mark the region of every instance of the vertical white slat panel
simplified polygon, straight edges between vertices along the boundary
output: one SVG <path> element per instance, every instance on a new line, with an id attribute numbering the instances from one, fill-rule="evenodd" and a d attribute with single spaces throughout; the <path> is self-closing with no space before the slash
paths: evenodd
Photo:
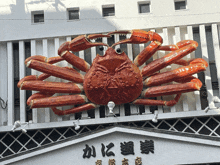
<path id="1" fill-rule="evenodd" d="M 37 108 L 37 123 L 44 123 L 45 121 L 45 109 L 43 108 Z M 34 50 L 36 50 L 35 54 L 32 55 L 42 55 L 43 57 L 43 44 L 42 39 L 39 40 L 35 40 L 36 44 L 36 49 Z M 33 74 L 38 76 L 43 73 L 39 71 L 33 69 L 35 74 Z M 38 91 L 32 91 L 32 93 L 36 93 Z"/>
<path id="2" fill-rule="evenodd" d="M 218 84 L 220 85 L 220 64 L 219 66 L 220 61 L 220 57 L 219 42 L 218 29 L 217 25 L 218 26 L 217 24 L 212 24 L 212 36 L 213 40 L 214 52 L 216 65 L 217 73 Z M 219 96 L 220 94 L 220 87 L 219 89 Z"/>
<path id="3" fill-rule="evenodd" d="M 54 47 L 55 57 L 57 54 L 57 50 L 58 52 L 59 46 L 60 45 L 59 42 L 60 42 L 59 39 L 60 38 L 54 38 Z M 63 117 L 61 116 L 57 116 L 57 121 L 59 121 L 59 122 L 63 120 Z M 57 81 L 60 81 L 60 78 L 56 78 Z M 56 97 L 58 94 L 55 94 Z M 55 63 L 55 65 L 56 65 L 56 64 Z"/>
<path id="4" fill-rule="evenodd" d="M 183 111 L 189 111 L 189 108 L 187 98 L 187 94 L 183 93 L 182 92 L 183 103 L 182 101 L 183 107 Z M 176 40 L 175 44 L 180 41 L 181 41 L 181 36 L 180 27 L 175 27 L 175 40 Z M 180 102 L 179 100 L 179 104 L 182 104 Z M 187 58 L 182 58 L 185 59 Z M 180 65 L 179 67 L 181 67 Z"/>
<path id="5" fill-rule="evenodd" d="M 198 91 L 194 91 L 194 94 L 196 106 L 196 110 L 201 110 L 201 105 L 200 96 L 200 92 Z M 193 39 L 193 30 L 192 26 L 187 26 L 188 39 L 194 40 Z M 192 59 L 195 58 L 195 51 L 191 53 L 191 57 Z M 198 75 L 196 74 L 192 76 L 194 76 L 194 77 L 198 78 Z"/>
<path id="6" fill-rule="evenodd" d="M 156 33 L 157 32 L 163 39 L 163 41 L 162 45 L 167 45 L 168 43 L 168 39 L 166 35 L 163 34 L 167 34 L 167 32 L 168 34 L 167 29 L 157 29 Z M 157 51 L 156 55 L 158 56 L 153 59 L 155 60 L 156 58 L 158 59 L 163 57 L 164 55 L 165 57 L 166 51 Z M 162 113 L 164 112 L 163 107 L 164 106 L 158 106 L 158 113 Z M 162 97 L 157 97 L 158 100 L 163 100 L 164 98 L 164 96 L 160 96 Z M 162 69 L 161 68 L 160 73 L 165 71 L 167 69 Z"/>
<path id="7" fill-rule="evenodd" d="M 133 57 L 132 48 L 132 44 L 127 44 L 127 53 L 129 54 L 127 54 L 130 60 L 133 61 L 134 60 Z M 127 35 L 127 39 L 129 36 L 130 35 Z"/>
<path id="8" fill-rule="evenodd" d="M 58 63 L 57 62 L 58 66 L 65 67 L 72 67 L 71 63 L 70 65 L 66 60 L 64 60 L 62 61 Z M 68 38 L 60 38 L 59 43 L 59 45 L 61 45 L 65 42 L 66 42 Z M 70 120 L 70 115 L 64 115 L 62 118 L 63 122 L 65 120 Z M 67 110 L 73 107 L 74 106 L 65 106 L 61 107 L 63 111 Z M 60 79 L 60 81 L 66 83 L 71 82 L 68 80 L 64 79 Z M 70 93 L 61 93 L 58 95 L 62 96 L 66 95 L 70 95 Z M 58 56 L 58 50 L 59 49 L 55 50 L 55 55 L 53 56 Z M 70 39 L 72 38 L 70 37 L 69 37 Z"/>
<path id="9" fill-rule="evenodd" d="M 70 116 L 70 120 L 75 120 L 75 114 L 71 114 Z M 66 37 L 66 41 L 71 41 L 71 37 L 67 36 L 69 37 Z M 70 64 L 67 65 L 70 67 L 72 67 L 72 65 Z M 58 50 L 58 49 L 57 48 L 57 50 Z"/>
<path id="10" fill-rule="evenodd" d="M 124 105 L 116 105 L 114 109 L 114 113 L 116 114 L 120 114 L 120 111 L 124 111 Z M 119 38 L 119 34 L 115 34 L 114 36 L 115 42 L 114 40 L 115 43 L 119 41 L 120 39 Z M 116 45 L 115 47 L 115 51 L 117 48 L 120 48 L 120 45 Z M 120 110 L 120 108 L 121 108 L 121 109 Z M 122 114 L 123 116 L 123 113 Z"/>
<path id="11" fill-rule="evenodd" d="M 103 37 L 102 40 L 103 43 L 108 44 L 108 41 L 107 37 Z M 105 116 L 109 115 L 108 114 L 108 108 L 109 107 L 105 106 Z M 108 47 L 106 46 L 104 46 L 103 54 L 105 54 L 106 51 Z M 96 114 L 95 113 L 95 115 L 96 115 Z M 98 114 L 97 113 L 97 115 L 98 115 Z"/>
<path id="12" fill-rule="evenodd" d="M 127 53 L 129 54 L 127 54 L 130 60 L 133 62 L 134 59 L 133 59 L 132 44 L 127 44 Z M 136 105 L 134 105 L 130 104 L 130 111 L 131 115 L 134 114 L 138 114 L 139 112 L 139 107 Z M 129 38 L 131 36 L 129 35 L 128 34 L 126 38 Z M 124 110 L 125 112 L 125 109 Z"/>
<path id="13" fill-rule="evenodd" d="M 87 111 L 83 111 L 81 117 L 83 119 L 84 119 L 88 118 L 88 114 Z M 83 59 L 85 59 L 84 56 L 84 51 L 79 51 L 79 57 Z M 81 74 L 85 75 L 85 72 L 80 71 Z"/>
<path id="14" fill-rule="evenodd" d="M 169 43 L 168 32 L 168 28 L 164 28 L 162 29 L 162 33 L 161 35 L 163 39 L 163 45 L 168 45 Z M 170 65 L 166 67 L 167 68 L 161 69 L 161 72 L 169 71 L 171 70 L 171 66 Z M 163 52 L 165 51 L 161 52 L 158 52 L 158 54 L 159 58 L 163 57 L 167 52 Z M 163 100 L 171 100 L 172 98 L 173 97 L 167 96 L 162 96 Z M 172 109 L 170 107 L 164 106 L 163 109 L 164 107 L 164 112 L 168 112 Z"/>
<path id="15" fill-rule="evenodd" d="M 7 87 L 8 85 L 8 76 L 7 71 L 8 73 L 7 69 L 8 71 L 7 65 L 8 61 L 7 63 L 8 58 L 7 53 L 7 44 L 5 43 L 0 43 L 0 59 L 1 57 L 0 64 L 0 73 L 1 71 L 0 78 L 0 96 L 5 102 L 6 103 L 8 99 Z M 0 126 L 2 125 L 6 125 L 8 119 L 7 116 L 8 107 L 5 109 L 4 109 L 0 107 Z"/>
<path id="16" fill-rule="evenodd" d="M 178 34 L 179 33 L 180 34 L 180 30 L 179 27 L 175 27 L 174 30 L 175 34 L 173 37 L 173 44 L 175 44 L 180 41 L 180 35 L 177 35 L 176 36 L 176 32 Z M 171 107 L 171 112 L 176 112 L 177 110 L 177 105 L 175 105 Z M 171 65 L 171 70 L 173 70 L 177 68 L 177 66 L 173 65 Z M 175 96 L 174 95 L 172 99 L 174 99 Z"/>
<path id="17" fill-rule="evenodd" d="M 91 50 L 91 62 L 93 62 L 94 58 L 95 58 L 97 53 L 96 52 L 96 47 L 92 47 Z M 100 115 L 99 108 L 95 108 L 95 117 L 96 119 L 100 118 Z"/>
<path id="18" fill-rule="evenodd" d="M 158 56 L 159 51 L 158 51 L 152 56 L 154 61 L 155 60 L 157 59 L 159 55 Z M 157 106 L 158 108 L 158 113 L 163 113 L 163 107 L 161 106 Z M 163 98 L 160 96 L 158 96 L 157 99 L 160 100 Z M 154 29 L 149 30 L 155 32 L 157 31 Z"/>
<path id="19" fill-rule="evenodd" d="M 24 63 L 25 59 L 25 52 L 24 41 L 19 41 L 19 77 L 21 80 L 24 76 L 25 78 L 25 68 L 26 68 Z M 27 122 L 26 121 L 26 90 L 20 90 L 20 119 L 21 123 Z"/>
<path id="20" fill-rule="evenodd" d="M 13 125 L 14 123 L 14 69 L 13 62 L 14 64 L 13 59 L 14 59 L 13 54 L 13 49 L 12 42 L 7 42 L 7 47 L 8 63 L 8 125 Z"/>
<path id="21" fill-rule="evenodd" d="M 48 59 L 48 44 L 47 39 L 43 39 L 43 56 L 47 57 Z M 45 108 L 45 122 L 50 122 L 50 108 Z"/>
<path id="22" fill-rule="evenodd" d="M 148 114 L 152 112 L 150 112 L 150 108 L 147 104 L 146 106 L 143 107 L 145 107 L 145 111 L 144 114 Z M 132 61 L 133 59 L 132 50 L 132 46 L 129 47 L 130 50 L 128 51 L 129 53 L 128 52 L 129 55 L 128 56 L 131 56 Z M 144 44 L 139 44 L 140 53 L 143 49 L 144 51 L 145 46 L 144 48 Z M 144 64 L 140 67 L 139 66 L 140 71 L 145 65 Z M 131 45 L 130 43 L 129 45 Z M 131 54 L 132 55 L 130 55 L 130 54 Z"/>
<path id="23" fill-rule="evenodd" d="M 71 41 L 71 37 L 69 35 L 67 38 L 66 36 L 66 41 Z M 72 65 L 67 62 L 66 63 L 68 67 L 72 67 Z M 58 48 L 55 53 L 57 54 L 58 50 Z"/>
<path id="24" fill-rule="evenodd" d="M 204 71 L 205 75 L 205 83 L 206 83 L 208 98 L 207 96 L 209 107 L 211 108 L 215 107 L 213 100 L 212 102 L 213 94 L 212 86 L 211 77 L 209 65 L 206 69 L 206 71 Z M 207 61 L 209 61 L 207 46 L 206 36 L 205 29 L 205 25 L 199 25 L 200 37 L 201 43 L 202 57 Z"/>
<path id="25" fill-rule="evenodd" d="M 38 121 L 37 108 L 33 108 L 32 111 L 32 119 L 33 123 L 37 123 Z M 36 54 L 36 40 L 31 40 L 31 56 L 37 55 Z M 31 69 L 31 74 L 33 75 L 37 75 L 37 71 L 33 69 Z M 33 91 L 32 94 L 37 93 Z"/>

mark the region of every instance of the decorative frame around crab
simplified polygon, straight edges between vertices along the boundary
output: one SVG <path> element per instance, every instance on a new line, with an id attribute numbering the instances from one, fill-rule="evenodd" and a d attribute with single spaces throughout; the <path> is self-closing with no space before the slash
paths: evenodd
<path id="1" fill-rule="evenodd" d="M 198 42 L 191 40 L 187 40 L 181 41 L 174 45 L 161 46 L 163 41 L 160 35 L 151 31 L 148 32 L 141 30 L 126 31 L 119 31 L 111 32 L 105 35 L 101 34 L 95 34 L 86 36 L 84 35 L 79 36 L 72 40 L 61 45 L 57 52 L 59 56 L 48 58 L 38 55 L 27 58 L 25 61 L 27 67 L 43 72 L 40 76 L 33 75 L 27 76 L 20 80 L 17 86 L 23 90 L 35 90 L 40 92 L 34 94 L 27 99 L 27 103 L 31 108 L 50 107 L 58 115 L 65 115 L 95 108 L 100 105 L 107 105 L 108 101 L 112 101 L 116 104 L 132 103 L 138 105 L 161 105 L 172 106 L 177 103 L 182 93 L 200 90 L 202 84 L 200 80 L 191 75 L 205 70 L 208 64 L 205 60 L 200 58 L 187 61 L 181 58 L 194 51 L 198 46 Z M 124 52 L 116 51 L 112 48 L 119 44 L 123 44 L 130 43 L 135 44 L 146 43 L 152 41 L 135 59 L 133 63 Z M 87 49 L 94 46 L 106 46 L 107 50 L 103 56 L 97 55 L 91 66 L 85 61 L 71 53 Z M 128 34 L 131 33 L 131 38 L 122 40 L 110 46 L 104 43 L 90 42 L 90 40 L 96 39 L 102 37 L 110 37 L 115 34 Z M 172 51 L 163 57 L 153 61 L 139 70 L 139 66 L 143 64 L 158 50 Z M 59 67 L 52 64 L 56 63 L 61 61 L 65 60 L 79 70 L 86 72 L 85 77 L 74 69 L 69 67 Z M 175 99 L 168 101 L 147 99 L 145 98 L 176 94 Z M 156 72 L 173 63 L 183 66 L 180 68 L 162 73 Z M 53 76 L 72 81 L 67 83 L 61 82 L 54 82 L 42 81 L 51 76 Z M 66 105 L 81 105 L 77 107 L 62 111 L 55 107 Z M 56 93 L 71 93 L 75 95 L 53 96 Z M 179 84 L 160 85 L 173 81 Z M 148 88 L 142 92 L 143 86 Z M 85 95 L 78 94 L 84 91 Z M 143 99 L 137 98 L 141 95 Z"/>

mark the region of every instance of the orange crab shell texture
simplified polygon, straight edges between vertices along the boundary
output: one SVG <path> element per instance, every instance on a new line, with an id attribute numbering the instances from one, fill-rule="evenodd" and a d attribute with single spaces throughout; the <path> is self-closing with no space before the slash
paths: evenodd
<path id="1" fill-rule="evenodd" d="M 88 99 L 94 103 L 101 105 L 106 105 L 109 101 L 113 101 L 116 104 L 122 104 L 131 102 L 137 98 L 141 93 L 143 86 L 142 77 L 139 69 L 128 57 L 124 52 L 120 54 L 115 52 L 114 48 L 109 47 L 106 52 L 104 56 L 97 55 L 93 62 L 92 66 L 85 76 L 84 83 L 84 90 L 86 95 Z"/>

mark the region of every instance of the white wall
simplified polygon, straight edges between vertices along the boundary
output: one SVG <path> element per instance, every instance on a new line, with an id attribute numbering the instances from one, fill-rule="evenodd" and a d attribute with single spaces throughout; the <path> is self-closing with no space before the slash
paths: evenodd
<path id="1" fill-rule="evenodd" d="M 148 0 L 151 4 L 151 13 L 143 14 L 138 13 L 138 2 L 144 0 L 120 0 L 122 1 L 114 0 L 84 0 L 82 1 L 74 0 L 10 0 L 8 1 L 0 1 L 0 41 L 17 40 L 35 38 L 45 38 L 59 36 L 77 35 L 80 34 L 102 32 L 113 31 L 117 29 L 133 29 L 135 28 L 146 29 L 162 27 L 187 25 L 191 25 L 195 24 L 219 22 L 219 14 L 220 0 L 214 0 L 210 1 L 204 0 L 197 1 L 195 0 L 187 0 L 187 9 L 179 11 L 175 11 L 174 4 L 174 0 Z M 37 10 L 44 10 L 45 22 L 40 24 L 31 24 L 31 11 L 35 11 Z M 67 21 L 67 9 L 72 7 L 79 7 L 80 13 L 80 19 L 75 21 Z M 102 16 L 102 6 L 107 4 L 115 4 L 115 16 L 104 18 Z"/>

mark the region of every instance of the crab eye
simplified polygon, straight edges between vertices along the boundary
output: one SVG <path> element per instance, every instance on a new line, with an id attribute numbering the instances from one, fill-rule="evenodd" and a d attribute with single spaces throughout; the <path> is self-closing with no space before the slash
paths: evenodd
<path id="1" fill-rule="evenodd" d="M 119 48 L 117 48 L 116 51 L 118 53 L 122 53 L 121 49 Z"/>
<path id="2" fill-rule="evenodd" d="M 103 45 L 102 47 L 101 45 L 99 48 L 100 51 L 103 51 L 104 49 Z"/>

